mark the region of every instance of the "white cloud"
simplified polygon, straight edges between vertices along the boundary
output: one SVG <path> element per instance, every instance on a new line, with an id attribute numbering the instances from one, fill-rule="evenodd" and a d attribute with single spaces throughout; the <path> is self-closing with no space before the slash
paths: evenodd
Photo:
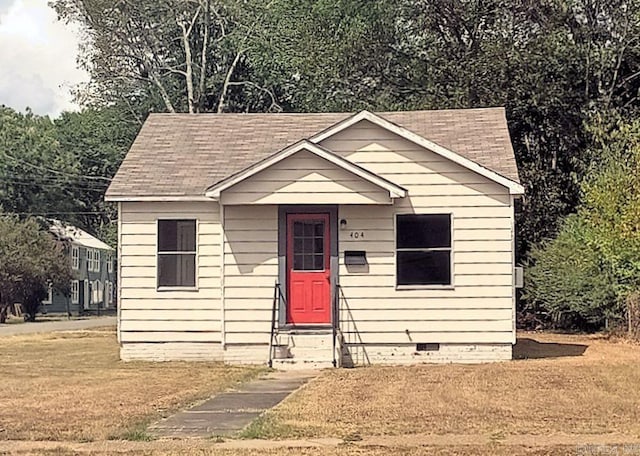
<path id="1" fill-rule="evenodd" d="M 78 109 L 72 99 L 71 89 L 78 84 L 89 80 L 86 72 L 77 68 L 78 38 L 77 29 L 57 20 L 56 12 L 47 5 L 47 0 L 0 0 L 0 103 L 21 111 L 28 107 L 38 114 L 57 116 L 61 111 Z"/>

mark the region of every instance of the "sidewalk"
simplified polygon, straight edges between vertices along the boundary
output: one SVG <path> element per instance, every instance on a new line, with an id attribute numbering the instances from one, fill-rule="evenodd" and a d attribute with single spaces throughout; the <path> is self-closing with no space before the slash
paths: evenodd
<path id="1" fill-rule="evenodd" d="M 149 427 L 149 432 L 156 437 L 165 438 L 210 437 L 215 436 L 230 436 L 240 431 L 266 410 L 275 406 L 300 387 L 319 374 L 319 370 L 309 371 L 293 371 L 273 371 L 262 377 L 241 386 L 235 391 L 231 391 L 220 394 L 200 404 L 154 424 Z"/>
<path id="2" fill-rule="evenodd" d="M 80 320 L 46 321 L 41 321 L 0 325 L 0 337 L 5 336 L 41 333 L 59 331 L 66 331 L 81 330 L 99 327 L 112 326 L 116 325 L 116 316 L 106 316 L 104 317 L 90 317 Z"/>

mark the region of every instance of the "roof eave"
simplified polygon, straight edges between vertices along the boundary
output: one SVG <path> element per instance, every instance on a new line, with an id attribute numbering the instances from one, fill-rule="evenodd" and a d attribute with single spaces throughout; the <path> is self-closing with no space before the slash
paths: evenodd
<path id="1" fill-rule="evenodd" d="M 507 188 L 510 194 L 517 195 L 524 194 L 524 188 L 520 183 L 505 177 L 483 166 L 411 131 L 367 110 L 363 110 L 325 130 L 310 138 L 309 141 L 317 144 L 361 121 L 365 120 L 398 135 L 403 138 L 431 151 L 487 178 Z"/>
<path id="2" fill-rule="evenodd" d="M 389 198 L 404 198 L 408 194 L 406 189 L 374 173 L 365 169 L 354 163 L 335 154 L 329 150 L 319 145 L 306 140 L 301 140 L 235 175 L 209 187 L 205 193 L 206 197 L 219 201 L 222 192 L 235 185 L 241 182 L 300 151 L 306 150 L 336 165 L 389 192 Z"/>

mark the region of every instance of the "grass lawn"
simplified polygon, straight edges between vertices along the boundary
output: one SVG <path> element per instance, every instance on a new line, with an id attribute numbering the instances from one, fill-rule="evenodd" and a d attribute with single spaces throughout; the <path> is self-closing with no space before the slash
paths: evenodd
<path id="1" fill-rule="evenodd" d="M 598 337 L 545 334 L 521 334 L 515 350 L 516 357 L 537 358 L 482 365 L 424 365 L 404 367 L 376 367 L 328 371 L 247 429 L 245 435 L 249 437 L 274 438 L 309 437 L 335 437 L 354 439 L 369 435 L 434 434 L 477 434 L 493 436 L 497 439 L 510 435 L 528 434 L 545 435 L 557 433 L 578 434 L 603 434 L 615 432 L 640 438 L 640 346 L 623 343 L 614 343 Z"/>
<path id="2" fill-rule="evenodd" d="M 248 380 L 259 373 L 261 369 L 227 366 L 217 363 L 191 363 L 169 362 L 165 363 L 121 362 L 118 358 L 118 346 L 113 328 L 101 330 L 53 333 L 6 337 L 0 338 L 0 454 L 3 440 L 45 440 L 88 441 L 122 437 L 135 439 L 144 437 L 143 431 L 145 424 L 189 403 L 230 387 L 238 382 Z"/>

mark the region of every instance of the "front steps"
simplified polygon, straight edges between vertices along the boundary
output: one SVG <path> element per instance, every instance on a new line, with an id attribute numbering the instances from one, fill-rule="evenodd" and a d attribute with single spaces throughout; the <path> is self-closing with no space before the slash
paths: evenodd
<path id="1" fill-rule="evenodd" d="M 331 331 L 293 331 L 282 331 L 277 334 L 275 338 L 273 364 L 273 368 L 283 370 L 333 368 L 333 335 Z M 339 347 L 337 344 L 335 352 L 339 353 Z M 339 359 L 336 357 L 337 364 L 340 364 Z"/>

